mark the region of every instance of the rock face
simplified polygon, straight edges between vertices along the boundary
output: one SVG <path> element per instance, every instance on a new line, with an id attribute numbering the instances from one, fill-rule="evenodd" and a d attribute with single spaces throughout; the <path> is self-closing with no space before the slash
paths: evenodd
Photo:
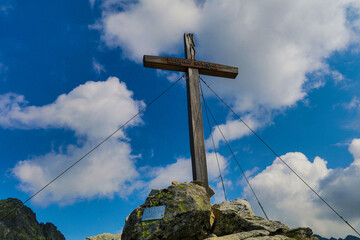
<path id="1" fill-rule="evenodd" d="M 65 240 L 65 237 L 57 229 L 53 224 L 49 223 L 43 224 L 44 223 L 39 224 L 36 219 L 36 215 L 29 207 L 24 206 L 15 211 L 0 222 L 0 239 L 9 240 Z M 10 198 L 5 200 L 0 200 L 0 216 L 2 217 L 8 214 L 12 210 L 16 207 L 22 205 L 21 201 L 17 199 Z"/>
<path id="2" fill-rule="evenodd" d="M 219 236 L 221 236 L 241 232 L 245 232 L 253 230 L 265 230 L 272 234 L 285 232 L 290 229 L 288 227 L 277 221 L 269 221 L 264 219 L 260 217 L 255 216 L 250 204 L 244 199 L 237 199 L 232 201 L 226 201 L 220 204 L 216 204 L 212 207 L 215 217 L 215 222 L 213 230 L 213 233 Z"/>
<path id="3" fill-rule="evenodd" d="M 197 239 L 216 240 L 240 240 L 244 239 L 253 240 L 283 240 L 287 239 L 306 240 L 315 240 L 311 229 L 307 228 L 302 228 L 290 229 L 279 221 L 271 221 L 255 216 L 251 206 L 245 199 L 239 199 L 225 202 L 211 206 L 209 197 L 204 187 L 197 183 L 183 183 L 173 182 L 173 185 L 164 189 L 153 189 L 144 203 L 134 210 L 128 217 L 122 235 L 122 240 L 133 240 L 137 239 L 141 240 L 150 239 L 193 240 Z M 147 208 L 156 206 L 165 206 L 165 213 L 163 218 L 156 220 L 142 221 L 143 212 Z"/>
<path id="4" fill-rule="evenodd" d="M 212 227 L 212 213 L 210 200 L 204 187 L 194 183 L 183 183 L 181 184 L 174 182 L 172 186 L 164 189 L 153 189 L 144 203 L 133 211 L 127 219 L 122 236 L 122 240 L 165 239 L 186 239 L 191 240 L 204 239 Z M 142 221 L 143 212 L 145 208 L 155 207 L 156 206 L 165 206 L 165 215 L 163 219 L 150 221 Z"/>
<path id="5" fill-rule="evenodd" d="M 121 234 L 116 234 L 104 233 L 96 236 L 90 237 L 88 237 L 84 240 L 121 240 Z"/>

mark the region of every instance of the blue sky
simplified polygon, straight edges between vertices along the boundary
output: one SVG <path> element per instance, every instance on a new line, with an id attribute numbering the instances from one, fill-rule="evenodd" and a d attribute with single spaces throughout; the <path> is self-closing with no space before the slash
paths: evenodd
<path id="1" fill-rule="evenodd" d="M 194 32 L 198 59 L 239 67 L 239 76 L 234 80 L 202 76 L 265 141 L 347 219 L 360 230 L 360 193 L 356 190 L 360 182 L 360 82 L 360 45 L 360 5 L 358 1 L 311 1 L 304 2 L 215 0 L 133 1 L 111 0 L 69 1 L 26 1 L 4 0 L 0 5 L 0 199 L 14 197 L 25 200 L 135 114 L 175 80 L 181 77 L 181 73 L 145 69 L 142 65 L 143 54 L 183 57 L 183 32 Z M 118 233 L 122 230 L 126 216 L 144 201 L 151 188 L 169 186 L 173 180 L 190 182 L 191 174 L 185 85 L 183 80 L 125 128 L 27 204 L 36 212 L 39 221 L 54 223 L 67 239 L 82 239 L 105 232 Z M 208 91 L 204 88 L 207 101 L 215 115 L 270 218 L 282 221 L 290 226 L 309 226 L 317 233 L 326 236 L 343 237 L 353 233 L 297 179 Z M 229 199 L 248 198 L 257 214 L 261 214 L 235 163 L 215 128 L 212 128 L 217 144 Z M 216 193 L 211 201 L 218 202 L 224 200 L 215 158 L 209 140 L 209 130 L 205 121 L 205 136 L 207 145 L 209 180 Z"/>

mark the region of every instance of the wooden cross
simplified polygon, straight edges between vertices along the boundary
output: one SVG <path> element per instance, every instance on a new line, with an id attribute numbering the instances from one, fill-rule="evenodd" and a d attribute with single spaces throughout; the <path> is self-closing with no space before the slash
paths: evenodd
<path id="1" fill-rule="evenodd" d="M 202 181 L 209 194 L 213 195 L 209 187 L 208 182 L 205 148 L 203 124 L 201 107 L 199 74 L 221 77 L 232 78 L 236 78 L 238 72 L 238 68 L 207 62 L 199 61 L 195 60 L 195 46 L 193 34 L 184 33 L 185 53 L 185 59 L 181 58 L 154 56 L 144 55 L 143 62 L 144 67 L 154 68 L 168 70 L 186 72 L 188 115 L 189 124 L 190 144 L 193 178 L 194 181 Z"/>

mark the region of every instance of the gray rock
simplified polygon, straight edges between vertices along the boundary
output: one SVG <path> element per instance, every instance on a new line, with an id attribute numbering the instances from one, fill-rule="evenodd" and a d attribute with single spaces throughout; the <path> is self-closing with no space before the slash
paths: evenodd
<path id="1" fill-rule="evenodd" d="M 256 237 L 267 236 L 271 233 L 265 230 L 253 230 L 255 231 L 244 232 L 228 235 L 220 237 L 213 237 L 205 239 L 206 240 L 239 240 L 248 239 L 252 237 Z"/>
<path id="2" fill-rule="evenodd" d="M 204 187 L 193 183 L 183 183 L 170 186 L 168 188 L 152 190 L 145 202 L 133 211 L 127 219 L 122 236 L 122 240 L 128 240 L 163 239 L 204 239 L 206 235 L 210 232 L 211 226 L 211 206 L 209 197 Z M 154 207 L 157 206 L 166 206 L 164 219 L 142 222 L 142 216 L 145 208 Z"/>
<path id="3" fill-rule="evenodd" d="M 269 221 L 255 215 L 250 204 L 244 199 L 239 199 L 216 204 L 211 208 L 208 192 L 207 194 L 201 182 L 181 183 L 174 181 L 171 186 L 165 189 L 152 189 L 144 204 L 135 209 L 126 219 L 126 222 L 122 236 L 123 240 L 171 239 L 172 240 L 243 240 L 286 240 L 290 239 L 305 240 L 317 240 L 312 235 L 312 230 L 308 228 L 304 228 L 290 229 L 279 221 Z M 166 206 L 164 219 L 146 221 L 142 221 L 144 209 L 158 206 Z M 100 235 L 92 238 L 88 238 L 85 240 L 110 240 Z"/>
<path id="4" fill-rule="evenodd" d="M 282 235 L 276 235 L 274 236 L 270 236 L 256 237 L 252 237 L 245 239 L 248 240 L 295 240 L 292 238 L 290 238 L 286 236 Z"/>
<path id="5" fill-rule="evenodd" d="M 226 201 L 225 201 L 219 204 L 215 204 L 213 207 L 213 208 L 218 209 L 223 212 L 235 212 L 239 215 L 245 217 L 251 216 L 249 217 L 255 216 L 254 212 L 249 202 L 245 199 L 234 199 L 236 200 Z"/>
<path id="6" fill-rule="evenodd" d="M 276 234 L 280 234 L 290 229 L 283 224 L 277 221 L 269 221 L 255 215 L 250 205 L 245 199 L 239 199 L 219 204 L 215 204 L 212 208 L 213 212 L 215 216 L 215 220 L 213 229 L 213 233 L 218 236 L 222 236 L 242 232 L 246 232 L 254 230 L 264 230 L 269 231 L 272 235 Z"/>
<path id="7" fill-rule="evenodd" d="M 306 240 L 308 239 L 315 240 L 319 239 L 312 235 L 314 234 L 310 228 L 295 228 L 288 231 L 283 235 L 285 235 L 292 238 L 299 240 Z"/>
<path id="8" fill-rule="evenodd" d="M 104 233 L 102 234 L 90 237 L 88 237 L 84 240 L 121 240 L 121 234 L 116 234 Z"/>

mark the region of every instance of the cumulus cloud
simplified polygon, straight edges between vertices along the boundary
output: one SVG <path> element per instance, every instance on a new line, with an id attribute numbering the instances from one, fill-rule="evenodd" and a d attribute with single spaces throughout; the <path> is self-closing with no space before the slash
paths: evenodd
<path id="1" fill-rule="evenodd" d="M 148 184 L 148 189 L 166 187 L 172 184 L 170 183 L 175 180 L 181 182 L 192 182 L 192 170 L 191 163 L 190 159 L 178 158 L 175 163 L 168 164 L 164 167 L 153 168 L 149 171 L 149 176 L 151 179 Z M 211 152 L 207 153 L 207 161 L 208 177 L 210 185 L 216 190 L 215 198 L 220 199 L 217 201 L 224 200 L 223 196 L 222 189 L 220 190 L 218 183 L 220 182 L 219 173 L 219 169 L 218 167 L 215 153 Z M 220 169 L 222 172 L 222 174 L 226 174 L 228 170 L 228 160 L 218 153 L 218 158 Z M 231 181 L 227 180 L 227 185 L 231 185 Z"/>
<path id="2" fill-rule="evenodd" d="M 194 32 L 196 37 L 198 58 L 239 67 L 239 74 L 236 80 L 214 80 L 212 87 L 232 105 L 242 115 L 252 114 L 252 121 L 257 121 L 259 127 L 269 124 L 269 121 L 260 121 L 264 112 L 271 115 L 274 111 L 282 110 L 295 105 L 297 101 L 304 99 L 308 91 L 314 88 L 318 88 L 324 85 L 322 79 L 316 78 L 308 78 L 309 74 L 316 71 L 331 75 L 336 72 L 328 67 L 325 60 L 335 51 L 345 50 L 350 44 L 357 42 L 359 33 L 357 16 L 349 17 L 349 9 L 357 12 L 360 8 L 360 2 L 347 0 L 341 1 L 336 0 L 326 1 L 246 1 L 232 0 L 228 1 L 214 0 L 201 1 L 189 0 L 175 0 L 170 2 L 165 0 L 142 0 L 126 4 L 122 1 L 123 6 L 120 11 L 104 7 L 104 13 L 99 25 L 103 40 L 109 46 L 122 48 L 125 57 L 140 63 L 144 54 L 166 55 L 177 54 L 182 54 L 183 49 L 182 34 L 186 32 Z M 341 79 L 341 75 L 335 73 L 334 77 L 337 81 Z M 238 131 L 237 139 L 244 135 L 242 131 Z"/>
<path id="3" fill-rule="evenodd" d="M 127 89 L 126 85 L 114 76 L 103 82 L 88 82 L 77 87 L 67 94 L 60 95 L 53 103 L 42 106 L 29 106 L 24 96 L 11 93 L 0 95 L 0 126 L 7 128 L 34 129 L 41 128 L 66 128 L 74 131 L 75 135 L 83 139 L 76 145 L 63 146 L 63 150 L 55 151 L 39 156 L 34 156 L 17 163 L 12 172 L 16 178 L 20 180 L 20 189 L 30 194 L 34 193 L 90 150 L 139 111 L 145 104 L 141 101 L 137 101 L 132 98 L 133 93 Z M 123 129 L 114 136 L 71 170 L 71 174 L 66 173 L 42 192 L 33 200 L 37 203 L 45 205 L 53 203 L 63 204 L 70 204 L 78 200 L 100 197 L 111 197 L 116 194 L 125 198 L 135 189 L 139 186 L 138 172 L 134 163 L 136 156 L 132 156 L 130 144 Z M 137 118 L 126 126 L 135 126 L 141 123 L 141 118 Z"/>
<path id="4" fill-rule="evenodd" d="M 226 138 L 226 140 L 230 141 L 238 138 L 244 136 L 249 135 L 251 132 L 247 126 L 242 122 L 239 120 L 228 120 L 225 124 L 221 124 L 220 123 L 219 128 L 215 126 L 212 133 L 213 137 L 216 147 L 217 147 L 220 142 L 224 142 L 223 135 L 222 137 L 221 131 L 223 134 Z M 251 129 L 255 129 L 259 126 L 259 122 L 255 120 L 249 115 L 242 118 Z M 210 138 L 206 140 L 206 144 L 210 149 L 210 146 L 212 146 L 211 138 Z"/>
<path id="5" fill-rule="evenodd" d="M 119 141 L 116 139 L 111 139 L 77 165 L 71 169 L 71 173 L 66 173 L 60 178 L 54 182 L 33 199 L 34 202 L 41 205 L 46 205 L 54 203 L 61 205 L 65 205 L 86 199 L 110 197 L 117 195 L 124 198 L 128 197 L 137 186 L 139 175 L 135 166 L 134 161 L 135 156 L 131 155 L 131 147 L 129 143 Z M 32 194 L 36 192 L 44 186 L 64 170 L 74 163 L 75 160 L 79 159 L 93 147 L 96 143 L 89 141 L 82 147 L 69 146 L 65 152 L 61 153 L 51 152 L 42 156 L 38 156 L 18 162 L 12 170 L 15 177 L 20 180 L 20 189 L 25 192 Z"/>
<path id="6" fill-rule="evenodd" d="M 107 136 L 124 123 L 132 116 L 136 114 L 139 108 L 143 107 L 144 103 L 140 101 L 134 101 L 132 98 L 133 93 L 127 89 L 125 83 L 121 82 L 115 77 L 110 77 L 106 82 L 88 82 L 77 87 L 67 94 L 60 95 L 53 103 L 42 106 L 28 106 L 24 96 L 11 93 L 0 95 L 0 126 L 7 128 L 20 128 L 24 129 L 35 128 L 67 128 L 73 130 L 78 135 L 86 136 L 92 139 L 97 138 L 103 138 Z M 133 126 L 141 123 L 141 119 L 137 118 L 127 126 Z"/>
<path id="7" fill-rule="evenodd" d="M 264 170 L 254 176 L 249 178 L 251 183 L 270 218 L 274 219 L 278 219 L 293 227 L 300 226 L 309 226 L 318 234 L 329 237 L 344 237 L 349 234 L 353 234 L 352 230 L 343 222 L 306 187 L 279 159 L 275 159 L 273 163 Z M 326 200 L 344 217 L 347 219 L 358 229 L 360 228 L 360 193 L 356 190 L 360 183 L 360 139 L 354 139 L 349 146 L 349 151 L 354 156 L 354 161 L 350 166 L 343 168 L 331 169 L 327 167 L 327 163 L 324 159 L 317 157 L 311 162 L 304 154 L 297 152 L 287 153 L 281 157 Z M 248 187 L 244 185 L 245 186 L 244 195 L 253 202 L 253 206 L 260 215 L 260 212 Z"/>
<path id="8" fill-rule="evenodd" d="M 147 1 L 142 0 L 137 3 L 131 3 L 127 6 L 125 11 L 114 13 L 106 13 L 102 21 L 103 39 L 110 47 L 121 47 L 124 51 L 127 57 L 140 63 L 144 54 L 175 53 L 178 51 L 174 48 L 174 44 L 179 44 L 183 41 L 181 37 L 184 32 L 193 30 L 193 26 L 197 25 L 200 16 L 199 10 L 196 6 L 195 2 L 191 0 L 183 0 L 165 1 L 161 0 Z"/>

